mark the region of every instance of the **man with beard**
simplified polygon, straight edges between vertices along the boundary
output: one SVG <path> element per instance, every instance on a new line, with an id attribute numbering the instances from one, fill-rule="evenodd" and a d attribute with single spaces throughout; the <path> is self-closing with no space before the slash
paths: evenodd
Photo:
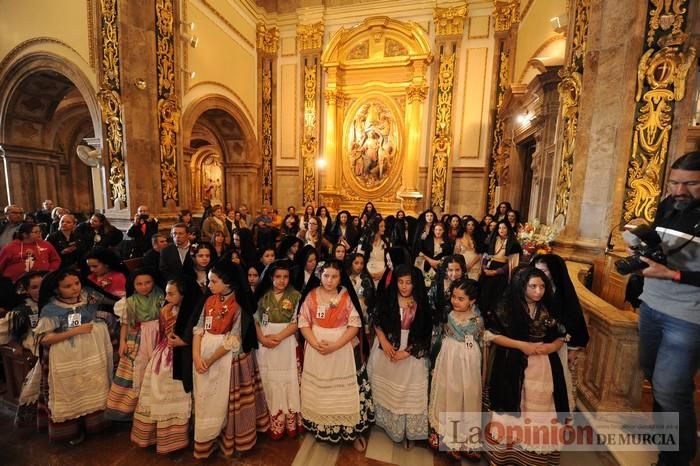
<path id="1" fill-rule="evenodd" d="M 639 315 L 639 340 L 640 364 L 646 378 L 651 381 L 654 401 L 654 411 L 679 413 L 679 451 L 664 451 L 659 454 L 658 466 L 677 465 L 687 466 L 692 462 L 696 452 L 696 416 L 694 408 L 694 379 L 700 359 L 700 151 L 686 153 L 672 164 L 668 184 L 670 195 L 659 204 L 653 226 L 661 239 L 661 246 L 667 258 L 665 265 L 646 258 L 641 258 L 648 266 L 642 272 L 645 278 Z"/>

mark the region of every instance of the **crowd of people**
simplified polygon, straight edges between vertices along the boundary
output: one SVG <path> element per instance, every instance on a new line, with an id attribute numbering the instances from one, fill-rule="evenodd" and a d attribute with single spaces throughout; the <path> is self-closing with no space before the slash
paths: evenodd
<path id="1" fill-rule="evenodd" d="M 205 204 L 201 221 L 185 209 L 166 235 L 146 206 L 139 206 L 125 237 L 99 212 L 80 223 L 72 213 L 48 201 L 29 219 L 18 206 L 8 205 L 0 232 L 0 292 L 5 313 L 0 323 L 0 342 L 20 345 L 39 359 L 24 384 L 17 416 L 18 424 L 34 423 L 54 441 L 81 442 L 86 433 L 97 433 L 113 422 L 132 422 L 131 441 L 142 447 L 156 446 L 158 454 L 186 448 L 193 438 L 195 458 L 252 450 L 260 432 L 277 439 L 306 432 L 322 442 L 351 442 L 361 452 L 366 446 L 365 432 L 375 423 L 395 442 L 425 441 L 456 459 L 480 460 L 488 439 L 487 458 L 493 464 L 557 464 L 560 451 L 556 445 L 527 445 L 493 431 L 475 439 L 466 434 L 476 425 L 481 429 L 482 417 L 472 418 L 455 430 L 444 422 L 445 412 L 479 413 L 491 410 L 505 426 L 530 413 L 567 414 L 573 411 L 576 351 L 586 346 L 588 335 L 580 305 L 562 258 L 553 254 L 536 256 L 527 263 L 520 263 L 522 250 L 518 242 L 519 214 L 506 202 L 481 219 L 427 210 L 415 218 L 401 211 L 382 216 L 369 201 L 358 216 L 344 209 L 333 217 L 326 207 L 306 206 L 302 214 L 290 205 L 285 216 L 264 206 L 256 217 L 246 208 Z"/>

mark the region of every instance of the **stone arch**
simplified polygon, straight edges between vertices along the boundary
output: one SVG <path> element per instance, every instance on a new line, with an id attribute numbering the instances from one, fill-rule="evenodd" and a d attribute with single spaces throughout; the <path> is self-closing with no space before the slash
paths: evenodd
<path id="1" fill-rule="evenodd" d="M 207 180 L 202 180 L 202 164 L 214 153 L 219 155 L 223 167 L 222 202 L 232 202 L 234 206 L 246 203 L 254 209 L 257 205 L 261 165 L 257 140 L 251 121 L 244 110 L 229 98 L 218 94 L 207 94 L 192 101 L 184 110 L 182 119 L 183 167 L 188 167 L 187 173 L 183 173 L 184 185 L 191 187 L 188 191 L 189 203 L 195 211 L 201 210 L 200 204 L 203 199 L 203 186 Z"/>
<path id="2" fill-rule="evenodd" d="M 50 198 L 74 211 L 91 211 L 104 206 L 100 167 L 91 169 L 79 161 L 74 149 L 86 137 L 100 139 L 102 135 L 101 114 L 94 87 L 79 66 L 62 56 L 45 51 L 22 54 L 19 46 L 17 51 L 12 51 L 0 72 L 0 139 L 5 155 L 1 179 L 4 189 L 0 200 L 20 203 L 28 210 L 35 208 L 44 198 Z"/>

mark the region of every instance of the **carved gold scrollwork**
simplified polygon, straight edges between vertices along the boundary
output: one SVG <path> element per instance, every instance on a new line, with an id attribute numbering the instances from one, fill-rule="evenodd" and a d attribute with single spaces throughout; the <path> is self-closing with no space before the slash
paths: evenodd
<path id="1" fill-rule="evenodd" d="M 567 69 L 564 73 L 560 73 L 563 79 L 558 86 L 558 91 L 560 95 L 560 102 L 563 131 L 562 156 L 557 183 L 554 215 L 566 215 L 568 210 L 569 196 L 571 189 L 575 141 L 578 124 L 579 103 L 582 83 L 581 82 L 582 77 L 580 73 Z"/>
<path id="2" fill-rule="evenodd" d="M 653 5 L 654 9 L 649 12 L 649 25 L 647 35 L 647 45 L 652 47 L 655 35 L 659 28 L 665 31 L 672 28 L 671 36 L 676 36 L 682 33 L 682 29 L 686 10 L 685 6 L 686 0 L 650 0 Z"/>
<path id="3" fill-rule="evenodd" d="M 590 10 L 590 0 L 577 0 L 572 46 L 567 65 L 558 73 L 562 79 L 558 86 L 558 91 L 560 95 L 560 112 L 562 124 L 562 153 L 557 180 L 554 216 L 561 217 L 563 223 L 565 223 L 568 211 L 573 172 L 575 143 L 578 124 L 580 98 L 582 87 L 583 59 L 586 49 L 588 30 L 588 21 Z"/>
<path id="4" fill-rule="evenodd" d="M 647 48 L 640 59 L 637 72 L 636 115 L 630 160 L 628 165 L 622 216 L 624 222 L 639 217 L 651 222 L 655 216 L 658 199 L 661 193 L 672 125 L 675 102 L 682 100 L 685 96 L 687 75 L 690 67 L 695 63 L 696 51 L 695 47 L 681 48 L 689 36 L 681 29 L 687 18 L 686 0 L 650 0 L 654 7 L 648 11 Z"/>
<path id="5" fill-rule="evenodd" d="M 112 201 L 116 203 L 121 202 L 125 207 L 127 202 L 125 167 L 123 155 L 123 126 L 120 89 L 118 36 L 118 7 L 117 0 L 101 0 L 100 5 L 101 31 L 102 39 L 101 62 L 102 66 L 101 71 L 102 76 L 100 88 L 98 95 L 107 138 L 107 158 L 109 162 L 109 174 L 108 179 Z"/>
<path id="6" fill-rule="evenodd" d="M 262 186 L 262 199 L 263 205 L 272 205 L 272 188 L 273 184 L 272 171 L 272 159 L 273 155 L 272 148 L 272 71 L 272 65 L 271 61 L 263 60 L 262 83 Z"/>
<path id="7" fill-rule="evenodd" d="M 436 120 L 435 135 L 432 142 L 432 164 L 431 201 L 433 208 L 445 209 L 448 167 L 452 141 L 451 130 L 451 116 L 454 80 L 454 69 L 456 54 L 452 53 L 448 55 L 441 55 L 438 76 L 438 88 L 436 110 Z"/>
<path id="8" fill-rule="evenodd" d="M 487 208 L 489 212 L 494 211 L 496 206 L 496 189 L 504 180 L 504 172 L 509 156 L 509 148 L 506 143 L 504 137 L 504 124 L 501 113 L 504 95 L 508 87 L 509 81 L 509 55 L 504 48 L 500 53 L 498 74 L 499 78 L 496 99 L 497 104 L 496 111 L 496 117 L 493 136 L 492 151 L 489 163 L 490 166 L 487 196 Z"/>
<path id="9" fill-rule="evenodd" d="M 299 51 L 321 49 L 322 47 L 324 30 L 324 26 L 323 22 L 317 22 L 317 23 L 306 25 L 297 25 L 297 46 Z"/>
<path id="10" fill-rule="evenodd" d="M 496 32 L 504 32 L 510 30 L 513 24 L 517 23 L 519 20 L 520 0 L 495 0 L 495 8 L 493 13 L 494 21 L 494 27 Z"/>
<path id="11" fill-rule="evenodd" d="M 262 51 L 269 54 L 276 54 L 279 46 L 279 29 L 276 27 L 268 27 L 263 23 L 258 23 L 257 28 L 257 48 Z"/>
<path id="12" fill-rule="evenodd" d="M 179 123 L 180 112 L 175 90 L 175 66 L 174 33 L 173 27 L 174 21 L 174 0 L 156 0 L 156 46 L 158 109 L 160 148 L 160 163 L 162 202 L 165 207 L 167 200 L 178 201 L 177 166 L 177 136 L 179 129 Z"/>
<path id="13" fill-rule="evenodd" d="M 409 103 L 416 101 L 422 102 L 425 98 L 427 94 L 427 88 L 424 86 L 419 86 L 411 85 L 413 86 L 408 86 L 406 90 Z"/>
<path id="14" fill-rule="evenodd" d="M 301 149 L 303 168 L 303 205 L 313 203 L 315 199 L 315 159 L 318 148 L 317 131 L 317 107 L 316 100 L 317 78 L 317 65 L 313 64 L 304 67 L 304 132 Z"/>
<path id="15" fill-rule="evenodd" d="M 456 35 L 460 35 L 463 33 L 465 20 L 467 16 L 467 6 L 458 6 L 460 7 L 444 8 L 435 8 L 434 13 L 434 20 L 436 28 L 436 36 Z"/>
<path id="16" fill-rule="evenodd" d="M 634 128 L 632 155 L 627 172 L 626 195 L 623 210 L 623 221 L 629 221 L 635 218 L 643 218 L 648 221 L 652 221 L 656 211 L 656 204 L 661 193 L 663 173 L 668 153 L 668 146 L 673 118 L 673 103 L 682 100 L 685 95 L 685 82 L 689 68 L 695 62 L 696 50 L 691 46 L 686 54 L 677 47 L 665 47 L 660 50 L 648 49 L 640 60 L 638 71 L 638 89 L 636 97 L 638 110 L 637 122 Z"/>

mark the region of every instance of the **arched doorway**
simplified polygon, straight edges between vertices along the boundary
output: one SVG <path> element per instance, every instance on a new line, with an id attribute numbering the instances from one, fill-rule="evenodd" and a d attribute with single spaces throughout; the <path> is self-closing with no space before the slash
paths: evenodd
<path id="1" fill-rule="evenodd" d="M 208 96 L 192 104 L 185 112 L 183 118 L 184 166 L 189 167 L 187 183 L 190 187 L 189 193 L 189 205 L 197 212 L 201 211 L 201 204 L 204 199 L 209 199 L 213 205 L 230 202 L 236 207 L 243 203 L 247 204 L 251 210 L 256 208 L 259 202 L 260 170 L 261 164 L 259 160 L 257 144 L 251 125 L 237 106 L 222 96 Z"/>
<path id="2" fill-rule="evenodd" d="M 79 160 L 75 148 L 86 138 L 99 138 L 101 134 L 97 105 L 94 98 L 94 91 L 80 72 L 64 59 L 49 55 L 41 54 L 26 57 L 10 67 L 0 78 L 0 140 L 4 153 L 3 162 L 0 166 L 1 203 L 14 203 L 29 211 L 39 208 L 43 199 L 52 199 L 55 205 L 60 205 L 74 212 L 88 213 L 103 207 L 101 179 L 98 169 L 92 169 Z"/>

